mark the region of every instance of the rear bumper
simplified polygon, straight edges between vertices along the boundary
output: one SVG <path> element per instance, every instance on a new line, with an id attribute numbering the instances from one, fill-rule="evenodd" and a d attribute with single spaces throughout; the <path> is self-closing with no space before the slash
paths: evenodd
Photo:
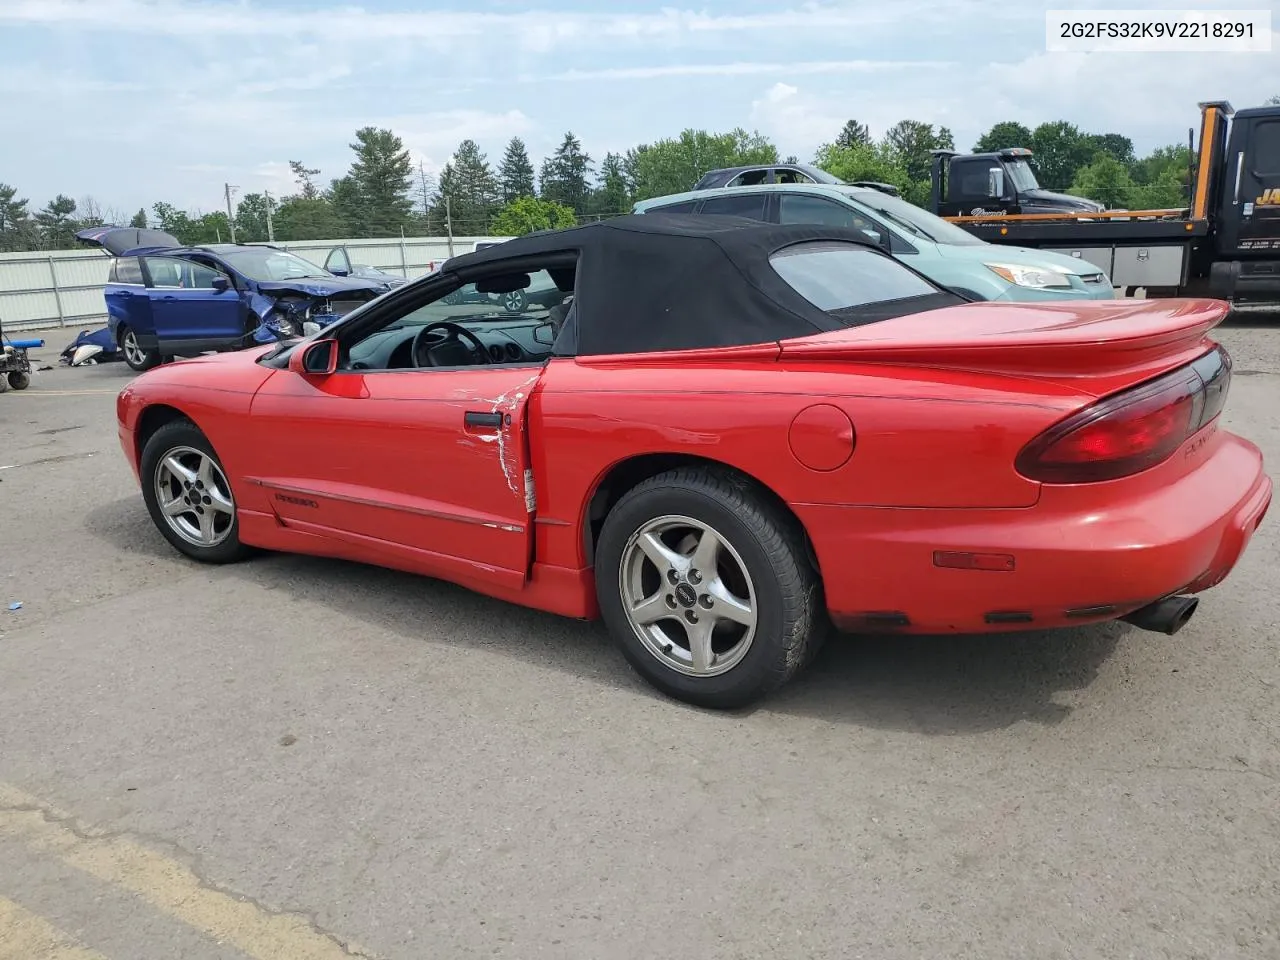
<path id="1" fill-rule="evenodd" d="M 1220 583 L 1237 563 L 1270 504 L 1273 489 L 1258 449 L 1246 440 L 1224 433 L 1206 463 L 1171 482 L 1124 482 L 1044 489 L 1035 507 L 1000 510 L 890 509 L 805 505 L 794 507 L 814 542 L 833 619 L 844 629 L 936 633 L 1048 628 L 1114 619 L 1170 594 L 1201 591 Z M 1015 569 L 1008 571 L 967 570 L 936 566 L 935 551 L 1011 555 Z"/>

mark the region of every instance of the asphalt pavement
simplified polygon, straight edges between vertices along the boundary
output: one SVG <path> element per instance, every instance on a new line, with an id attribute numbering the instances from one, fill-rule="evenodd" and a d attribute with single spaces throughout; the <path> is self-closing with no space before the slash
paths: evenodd
<path id="1" fill-rule="evenodd" d="M 131 374 L 121 363 L 68 370 L 55 362 L 70 333 L 51 331 L 31 388 L 0 394 L 0 960 L 259 960 L 539 958 L 829 958 L 833 959 L 1280 958 L 1280 518 L 1269 516 L 1234 575 L 1204 596 L 1196 619 L 1173 639 L 1115 624 L 1060 632 L 953 638 L 841 637 L 806 675 L 759 708 L 734 714 L 704 713 L 660 697 L 630 672 L 599 628 L 501 604 L 446 584 L 340 562 L 275 555 L 220 569 L 184 561 L 153 529 L 115 437 L 114 396 Z M 1221 330 L 1237 364 L 1226 420 L 1280 465 L 1280 323 Z"/>

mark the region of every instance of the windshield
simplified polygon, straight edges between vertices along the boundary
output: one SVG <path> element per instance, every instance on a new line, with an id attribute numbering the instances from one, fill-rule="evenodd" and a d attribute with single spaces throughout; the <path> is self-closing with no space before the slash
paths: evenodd
<path id="1" fill-rule="evenodd" d="M 295 255 L 278 250 L 263 249 L 259 250 L 243 250 L 222 254 L 224 260 L 243 275 L 255 281 L 276 281 L 306 278 L 316 278 L 333 279 L 330 275 L 314 264 Z"/>
<path id="2" fill-rule="evenodd" d="M 1039 184 L 1032 169 L 1027 161 L 1020 160 L 1016 161 L 1006 162 L 1005 166 L 1012 184 L 1019 193 L 1039 189 Z"/>
<path id="3" fill-rule="evenodd" d="M 983 245 L 984 241 L 935 215 L 902 199 L 874 190 L 860 191 L 850 193 L 857 202 L 875 211 L 909 234 L 940 244 L 964 246 L 969 245 Z"/>

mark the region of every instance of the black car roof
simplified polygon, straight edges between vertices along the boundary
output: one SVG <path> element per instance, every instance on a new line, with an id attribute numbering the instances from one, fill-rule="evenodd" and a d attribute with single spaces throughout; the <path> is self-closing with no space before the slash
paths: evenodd
<path id="1" fill-rule="evenodd" d="M 781 249 L 807 241 L 839 241 L 858 245 L 886 258 L 892 269 L 905 269 L 856 229 L 810 224 L 773 224 L 731 216 L 652 213 L 625 216 L 567 229 L 535 233 L 450 259 L 441 270 L 465 280 L 490 272 L 495 264 L 512 263 L 513 273 L 541 267 L 524 261 L 562 253 L 577 255 L 576 306 L 579 356 L 746 345 L 809 335 L 849 325 L 808 302 L 770 266 L 770 257 Z"/>

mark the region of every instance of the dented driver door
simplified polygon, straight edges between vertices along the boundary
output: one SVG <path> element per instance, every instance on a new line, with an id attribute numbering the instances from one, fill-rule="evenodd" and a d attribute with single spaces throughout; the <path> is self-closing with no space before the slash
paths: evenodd
<path id="1" fill-rule="evenodd" d="M 340 372 L 321 377 L 280 371 L 264 384 L 253 401 L 251 420 L 262 467 L 251 481 L 264 487 L 279 521 L 296 530 L 351 541 L 353 548 L 430 575 L 475 577 L 518 590 L 529 569 L 535 494 L 529 463 L 526 412 L 543 370 L 542 364 L 441 369 Z"/>

